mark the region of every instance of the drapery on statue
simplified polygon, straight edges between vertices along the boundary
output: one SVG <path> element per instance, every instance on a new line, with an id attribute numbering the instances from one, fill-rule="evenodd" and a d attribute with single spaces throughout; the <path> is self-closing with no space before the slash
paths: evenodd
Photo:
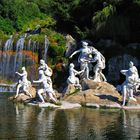
<path id="1" fill-rule="evenodd" d="M 79 82 L 79 78 L 75 76 L 82 73 L 83 71 L 83 70 L 78 72 L 78 70 L 77 72 L 74 68 L 74 64 L 72 62 L 69 67 L 69 76 L 67 80 L 68 85 L 71 84 L 72 84 L 77 88 L 82 89 L 82 88 Z"/>
<path id="2" fill-rule="evenodd" d="M 39 80 L 37 80 L 35 81 L 34 79 L 33 83 L 36 83 L 44 85 L 41 87 L 43 88 L 41 88 L 37 91 L 37 95 L 38 93 L 40 100 L 41 98 L 42 103 L 45 103 L 45 101 L 42 94 L 45 93 L 47 93 L 48 94 L 50 99 L 55 103 L 57 103 L 57 100 L 55 99 L 55 95 L 54 91 L 52 87 L 52 82 L 50 81 L 50 77 L 49 77 L 45 75 L 43 70 L 39 70 L 39 74 L 40 76 Z"/>
<path id="3" fill-rule="evenodd" d="M 33 96 L 29 93 L 28 88 L 31 84 L 31 83 L 32 82 L 28 81 L 27 76 L 27 72 L 25 68 L 26 67 L 22 67 L 22 71 L 24 71 L 22 73 L 16 72 L 17 75 L 21 77 L 20 78 L 18 82 L 16 90 L 16 94 L 15 98 L 17 98 L 18 97 L 20 88 L 23 87 L 23 91 L 28 95 L 31 97 Z"/>
<path id="4" fill-rule="evenodd" d="M 89 71 L 88 62 L 89 64 L 92 59 L 91 50 L 88 46 L 88 43 L 84 41 L 82 43 L 82 48 L 81 48 L 78 50 L 72 53 L 70 57 L 71 58 L 78 53 L 80 53 L 79 58 L 78 56 L 78 61 L 80 64 L 80 69 L 83 70 L 84 70 L 83 77 L 85 79 L 86 79 L 90 80 L 89 75 Z"/>
<path id="5" fill-rule="evenodd" d="M 83 70 L 84 70 L 83 75 L 83 77 L 81 78 L 85 79 L 90 80 L 89 75 L 89 64 L 95 62 L 97 63 L 94 68 L 94 70 L 93 70 L 95 74 L 94 79 L 95 82 L 107 81 L 103 73 L 102 72 L 102 71 L 105 67 L 105 59 L 104 57 L 98 50 L 91 46 L 88 46 L 88 43 L 84 41 L 82 43 L 82 48 L 76 51 L 71 54 L 70 58 L 72 58 L 75 54 L 80 53 L 79 58 L 78 56 L 78 61 L 80 64 L 80 69 Z"/>
<path id="6" fill-rule="evenodd" d="M 91 50 L 92 48 L 92 54 L 94 54 L 94 58 L 93 58 L 92 62 L 96 62 L 96 64 L 93 70 L 95 74 L 94 79 L 94 81 L 98 82 L 105 81 L 103 82 L 107 81 L 103 73 L 102 72 L 103 69 L 105 69 L 105 59 L 103 55 L 96 49 L 92 47 Z"/>
<path id="7" fill-rule="evenodd" d="M 127 70 L 121 70 L 121 73 L 126 76 L 126 79 L 121 86 L 121 90 L 120 91 L 122 92 L 123 98 L 123 103 L 122 105 L 124 106 L 126 102 L 126 98 L 128 95 L 129 99 L 130 99 L 134 101 L 136 101 L 136 100 L 133 95 L 134 92 L 137 92 L 137 90 L 139 86 L 138 82 L 139 83 L 140 82 L 138 73 L 137 69 L 134 65 L 133 62 L 130 61 L 129 65 L 129 69 Z"/>

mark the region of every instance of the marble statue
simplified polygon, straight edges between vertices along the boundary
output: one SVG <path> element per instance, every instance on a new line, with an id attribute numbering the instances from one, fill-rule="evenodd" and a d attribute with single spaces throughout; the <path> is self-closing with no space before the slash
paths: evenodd
<path id="1" fill-rule="evenodd" d="M 52 69 L 47 65 L 43 59 L 40 60 L 40 65 L 38 69 L 41 70 L 43 70 L 45 75 L 51 77 L 52 75 Z"/>
<path id="2" fill-rule="evenodd" d="M 21 77 L 20 78 L 18 82 L 16 90 L 16 96 L 15 97 L 16 99 L 19 93 L 20 88 L 22 87 L 24 92 L 31 97 L 33 96 L 29 93 L 28 88 L 31 84 L 31 83 L 32 82 L 28 81 L 27 76 L 27 72 L 25 68 L 26 67 L 22 67 L 22 71 L 24 71 L 22 73 L 16 72 L 17 75 Z"/>
<path id="3" fill-rule="evenodd" d="M 54 91 L 52 87 L 52 82 L 50 82 L 50 78 L 49 77 L 45 75 L 43 70 L 39 70 L 39 74 L 40 76 L 39 80 L 37 80 L 35 81 L 34 79 L 33 83 L 43 84 L 42 85 L 44 86 L 42 88 L 37 91 L 37 93 L 43 104 L 44 102 L 45 104 L 45 101 L 43 97 L 43 93 L 47 93 L 50 99 L 55 103 L 57 103 L 57 100 L 55 99 L 55 95 Z"/>
<path id="4" fill-rule="evenodd" d="M 89 75 L 89 64 L 95 62 L 96 62 L 96 64 L 93 70 L 95 74 L 94 79 L 95 82 L 98 82 L 107 81 L 103 73 L 102 72 L 102 71 L 105 67 L 105 59 L 104 57 L 98 50 L 91 46 L 88 46 L 88 43 L 84 41 L 82 43 L 82 48 L 78 50 L 71 54 L 70 58 L 72 58 L 75 54 L 80 53 L 79 58 L 78 56 L 78 61 L 80 64 L 80 69 L 83 70 L 84 70 L 82 78 L 85 79 L 90 80 Z"/>
<path id="5" fill-rule="evenodd" d="M 139 77 L 137 69 L 134 65 L 133 62 L 130 61 L 129 65 L 129 69 L 127 70 L 121 70 L 121 73 L 126 76 L 126 79 L 121 86 L 121 91 L 123 95 L 123 104 L 122 104 L 124 107 L 126 100 L 127 95 L 129 98 L 130 99 L 134 101 L 136 101 L 136 100 L 133 95 L 133 94 L 136 90 L 138 88 L 137 85 L 138 87 L 137 83 L 139 82 Z"/>
<path id="6" fill-rule="evenodd" d="M 51 68 L 47 65 L 43 59 L 40 60 L 40 65 L 38 69 L 39 70 L 43 70 L 44 73 L 47 78 L 52 85 L 52 80 L 51 79 L 52 73 L 53 73 Z"/>
<path id="7" fill-rule="evenodd" d="M 94 79 L 94 81 L 98 82 L 105 81 L 103 82 L 107 81 L 103 73 L 102 72 L 102 71 L 105 67 L 105 59 L 103 55 L 96 49 L 95 48 L 91 48 L 92 50 L 92 54 L 94 54 L 94 56 L 93 60 L 90 61 L 95 62 L 96 62 L 96 64 L 93 70 L 95 74 Z"/>
<path id="8" fill-rule="evenodd" d="M 79 82 L 79 78 L 75 76 L 82 73 L 83 71 L 83 70 L 78 72 L 78 71 L 74 69 L 74 65 L 72 62 L 69 67 L 69 76 L 67 80 L 68 85 L 71 84 L 72 84 L 76 87 L 80 89 L 82 89 L 82 88 Z"/>
<path id="9" fill-rule="evenodd" d="M 79 58 L 78 56 L 78 61 L 80 64 L 80 69 L 83 70 L 84 70 L 83 77 L 85 79 L 89 79 L 87 80 L 91 79 L 89 77 L 89 69 L 88 65 L 92 59 L 92 54 L 91 56 L 92 51 L 91 53 L 91 48 L 88 47 L 88 43 L 84 41 L 82 43 L 82 48 L 72 53 L 70 57 L 71 58 L 78 53 L 80 53 Z"/>

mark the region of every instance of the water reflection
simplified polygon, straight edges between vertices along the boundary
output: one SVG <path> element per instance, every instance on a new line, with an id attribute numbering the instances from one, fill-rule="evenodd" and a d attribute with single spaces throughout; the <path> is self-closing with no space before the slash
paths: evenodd
<path id="1" fill-rule="evenodd" d="M 98 140 L 119 139 L 117 140 L 140 139 L 140 111 L 111 110 L 86 109 L 85 108 L 69 110 L 52 110 L 38 107 L 34 106 L 29 106 L 21 104 L 14 104 L 8 101 L 6 95 L 0 94 L 0 104 L 1 108 L 0 113 L 0 139 L 17 139 L 17 140 L 21 139 L 45 140 Z"/>

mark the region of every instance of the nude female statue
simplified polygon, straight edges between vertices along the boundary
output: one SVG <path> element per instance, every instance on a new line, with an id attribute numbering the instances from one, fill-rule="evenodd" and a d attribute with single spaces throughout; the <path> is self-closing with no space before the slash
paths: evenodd
<path id="1" fill-rule="evenodd" d="M 47 93 L 48 94 L 50 99 L 55 103 L 57 103 L 57 100 L 55 99 L 55 95 L 54 91 L 52 87 L 52 82 L 50 82 L 50 78 L 46 76 L 45 75 L 43 70 L 39 70 L 39 74 L 40 76 L 39 80 L 35 81 L 34 79 L 33 83 L 43 84 L 42 85 L 44 86 L 42 88 L 37 91 L 37 93 L 39 96 L 43 104 L 44 102 L 45 104 L 45 101 L 42 94 L 45 93 Z"/>
<path id="2" fill-rule="evenodd" d="M 88 47 L 88 43 L 84 41 L 82 43 L 82 48 L 78 50 L 71 54 L 70 58 L 71 58 L 78 53 L 80 53 L 79 58 L 78 56 L 78 61 L 80 64 L 80 69 L 83 70 L 84 70 L 83 77 L 84 78 L 90 80 L 89 77 L 89 71 L 88 62 L 89 64 L 92 58 L 91 51 L 92 50 Z"/>
<path id="3" fill-rule="evenodd" d="M 123 104 L 122 104 L 124 107 L 126 100 L 126 96 L 130 97 L 128 98 L 135 101 L 137 100 L 133 97 L 133 93 L 136 87 L 135 86 L 136 83 L 138 79 L 138 73 L 137 69 L 134 65 L 133 62 L 130 61 L 129 65 L 129 69 L 127 70 L 121 70 L 121 73 L 126 76 L 126 79 L 123 83 L 121 87 L 122 87 L 122 90 L 121 91 L 123 95 Z"/>
<path id="4" fill-rule="evenodd" d="M 16 96 L 15 97 L 16 99 L 19 93 L 19 90 L 22 86 L 23 87 L 23 91 L 28 95 L 31 97 L 33 96 L 29 93 L 29 92 L 27 88 L 31 85 L 30 81 L 28 81 L 27 76 L 27 72 L 25 68 L 26 67 L 22 67 L 22 71 L 24 71 L 22 73 L 16 72 L 16 74 L 20 76 L 20 79 L 19 79 L 16 91 Z"/>
<path id="5" fill-rule="evenodd" d="M 77 72 L 74 68 L 74 64 L 72 62 L 69 67 L 69 76 L 67 80 L 68 85 L 69 84 L 73 84 L 74 86 L 80 88 L 78 89 L 82 89 L 82 88 L 79 82 L 79 78 L 75 76 L 82 73 L 83 71 L 83 70 L 78 72 L 78 70 Z"/>

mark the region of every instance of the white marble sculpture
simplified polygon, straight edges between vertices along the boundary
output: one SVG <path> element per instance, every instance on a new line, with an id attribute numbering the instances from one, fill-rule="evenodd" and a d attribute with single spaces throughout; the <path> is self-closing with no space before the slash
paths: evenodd
<path id="1" fill-rule="evenodd" d="M 40 60 L 40 65 L 38 69 L 39 70 L 43 70 L 44 73 L 47 78 L 50 82 L 51 84 L 52 82 L 51 78 L 53 71 L 52 73 L 52 69 L 47 65 L 43 59 Z"/>
<path id="2" fill-rule="evenodd" d="M 78 50 L 71 54 L 70 58 L 71 58 L 78 53 L 80 53 L 79 58 L 78 56 L 78 61 L 80 64 L 80 69 L 83 70 L 84 70 L 83 77 L 84 78 L 89 80 L 90 79 L 89 76 L 89 66 L 88 65 L 92 59 L 92 57 L 91 52 L 92 54 L 91 49 L 92 48 L 88 47 L 88 43 L 84 41 L 82 43 L 82 48 Z"/>
<path id="3" fill-rule="evenodd" d="M 38 69 L 41 70 L 43 70 L 45 75 L 51 77 L 52 75 L 52 69 L 47 65 L 43 59 L 40 60 L 40 65 Z"/>
<path id="4" fill-rule="evenodd" d="M 39 76 L 40 76 L 39 80 L 37 80 L 35 81 L 34 79 L 33 83 L 43 84 L 42 85 L 44 86 L 38 90 L 37 93 L 39 96 L 43 104 L 44 102 L 45 104 L 45 101 L 43 97 L 43 94 L 46 93 L 47 93 L 50 99 L 55 103 L 57 103 L 57 100 L 55 99 L 55 95 L 54 91 L 52 87 L 52 82 L 51 82 L 49 77 L 45 75 L 43 70 L 39 70 Z"/>
<path id="5" fill-rule="evenodd" d="M 124 106 L 126 102 L 126 98 L 128 95 L 129 99 L 130 99 L 134 101 L 136 101 L 136 100 L 133 95 L 133 94 L 137 89 L 138 87 L 139 77 L 137 69 L 134 65 L 133 62 L 130 62 L 129 65 L 129 69 L 127 70 L 121 70 L 121 73 L 126 76 L 126 79 L 121 86 L 121 91 L 123 95 L 123 103 L 122 105 Z"/>
<path id="6" fill-rule="evenodd" d="M 88 43 L 84 41 L 82 43 L 82 48 L 78 50 L 73 53 L 72 54 L 70 57 L 71 59 L 75 54 L 80 53 L 78 60 L 78 61 L 80 64 L 80 69 L 83 70 L 84 70 L 83 75 L 83 77 L 81 78 L 85 79 L 90 80 L 89 75 L 89 64 L 95 62 L 96 62 L 96 64 L 94 68 L 93 67 L 94 74 L 95 72 L 94 81 L 97 82 L 107 81 L 103 73 L 102 72 L 102 71 L 105 67 L 105 59 L 104 57 L 98 50 L 91 46 L 88 46 Z"/>
<path id="7" fill-rule="evenodd" d="M 103 73 L 102 72 L 103 69 L 105 69 L 105 59 L 103 55 L 96 49 L 95 48 L 91 48 L 92 50 L 92 54 L 94 54 L 94 58 L 93 58 L 92 62 L 96 62 L 96 64 L 93 70 L 95 74 L 94 79 L 95 82 L 100 82 L 105 81 L 103 82 L 107 81 Z"/>
<path id="8" fill-rule="evenodd" d="M 83 70 L 78 72 L 78 71 L 74 69 L 74 65 L 72 62 L 69 67 L 69 76 L 67 80 L 68 85 L 71 84 L 72 84 L 77 88 L 82 89 L 82 88 L 79 82 L 79 78 L 75 76 L 80 74 L 84 71 Z"/>
<path id="9" fill-rule="evenodd" d="M 27 76 L 27 72 L 25 68 L 26 67 L 22 67 L 22 71 L 24 71 L 22 73 L 16 72 L 17 75 L 21 77 L 20 78 L 18 82 L 16 90 L 16 96 L 15 97 L 16 99 L 19 93 L 20 88 L 22 87 L 24 92 L 31 97 L 33 96 L 29 93 L 28 88 L 31 84 L 31 83 L 32 82 L 28 81 Z"/>

